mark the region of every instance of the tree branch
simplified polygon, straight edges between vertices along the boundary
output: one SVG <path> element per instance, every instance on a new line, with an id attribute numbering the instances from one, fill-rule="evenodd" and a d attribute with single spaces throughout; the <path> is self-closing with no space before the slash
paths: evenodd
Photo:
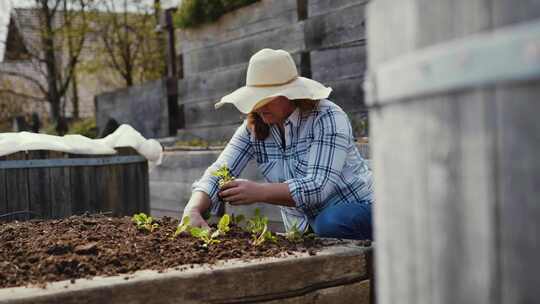
<path id="1" fill-rule="evenodd" d="M 44 102 L 48 101 L 43 97 L 39 97 L 31 95 L 24 93 L 19 92 L 9 89 L 0 89 L 0 94 L 7 94 L 23 98 L 30 99 L 34 101 Z"/>
<path id="2" fill-rule="evenodd" d="M 10 71 L 0 70 L 0 74 L 7 75 L 11 76 L 18 77 L 31 82 L 37 86 L 41 92 L 45 95 L 47 94 L 47 91 L 43 85 L 37 80 L 29 76 L 15 72 Z"/>

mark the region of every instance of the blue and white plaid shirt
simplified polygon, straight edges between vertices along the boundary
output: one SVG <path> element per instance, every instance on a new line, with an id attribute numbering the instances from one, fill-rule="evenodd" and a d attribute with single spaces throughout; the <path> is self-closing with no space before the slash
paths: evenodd
<path id="1" fill-rule="evenodd" d="M 218 178 L 211 174 L 223 164 L 227 164 L 234 176 L 239 176 L 242 171 L 250 160 L 254 160 L 268 183 L 286 183 L 297 207 L 281 207 L 282 216 L 287 231 L 295 222 L 302 231 L 326 207 L 343 203 L 363 202 L 371 203 L 373 199 L 372 175 L 365 160 L 360 155 L 355 144 L 350 122 L 346 114 L 339 106 L 328 100 L 321 100 L 318 107 L 308 114 L 302 115 L 298 108 L 284 121 L 285 147 L 283 147 L 279 129 L 276 125 L 271 125 L 270 134 L 266 140 L 257 140 L 247 127 L 246 121 L 240 126 L 216 161 L 205 172 L 201 179 L 193 184 L 192 191 L 202 191 L 208 194 L 212 202 L 211 209 L 215 214 L 221 201 L 218 196 Z"/>

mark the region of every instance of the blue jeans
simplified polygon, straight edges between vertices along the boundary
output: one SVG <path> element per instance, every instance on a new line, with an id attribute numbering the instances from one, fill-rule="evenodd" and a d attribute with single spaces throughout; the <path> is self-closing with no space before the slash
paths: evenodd
<path id="1" fill-rule="evenodd" d="M 326 237 L 361 240 L 366 239 L 372 240 L 372 203 L 368 201 L 369 202 L 349 203 L 345 203 L 339 204 L 325 208 L 310 224 L 315 233 L 316 234 L 321 237 Z"/>

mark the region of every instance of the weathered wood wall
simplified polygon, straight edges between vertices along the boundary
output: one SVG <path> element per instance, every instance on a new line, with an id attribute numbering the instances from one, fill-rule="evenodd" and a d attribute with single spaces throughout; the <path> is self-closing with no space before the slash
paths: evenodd
<path id="1" fill-rule="evenodd" d="M 160 80 L 149 82 L 139 86 L 135 86 L 97 95 L 95 98 L 96 118 L 96 125 L 100 134 L 106 129 L 109 121 L 115 121 L 117 125 L 128 124 L 134 128 L 146 138 L 158 138 L 165 137 L 170 135 L 170 122 L 176 119 L 169 116 L 174 115 L 173 108 L 168 105 L 168 94 L 167 79 L 160 79 Z"/>
<path id="2" fill-rule="evenodd" d="M 376 108 L 370 113 L 376 194 L 375 227 L 378 299 L 382 303 L 540 303 L 540 281 L 537 274 L 540 269 L 540 221 L 540 163 L 538 159 L 540 128 L 538 117 L 540 110 L 540 73 L 537 78 L 525 81 L 495 82 L 471 88 L 436 92 L 385 102 L 374 98 Z M 388 63 L 399 62 L 424 49 L 455 39 L 470 37 L 464 42 L 473 43 L 472 34 L 495 31 L 499 27 L 540 19 L 539 1 L 524 1 L 476 0 L 451 1 L 441 0 L 409 0 L 405 1 L 377 0 L 370 4 L 368 16 L 369 68 L 374 74 Z M 538 59 L 537 47 L 525 47 L 523 54 Z M 432 62 L 425 60 L 423 68 L 429 80 Z M 474 67 L 474 60 L 468 64 L 465 56 L 461 68 Z M 493 67 L 482 66 L 487 72 Z"/>
<path id="3" fill-rule="evenodd" d="M 179 105 L 184 108 L 185 128 L 180 131 L 180 135 L 190 134 L 210 140 L 223 140 L 229 138 L 242 119 L 241 115 L 231 104 L 216 111 L 213 106 L 220 98 L 245 84 L 245 75 L 249 58 L 261 48 L 279 48 L 287 50 L 292 54 L 301 74 L 319 81 L 334 88 L 330 99 L 340 105 L 353 117 L 358 118 L 359 113 L 364 111 L 362 83 L 366 63 L 364 17 L 366 0 L 264 0 L 227 14 L 214 23 L 194 29 L 177 31 L 178 50 L 184 78 L 179 81 Z"/>
<path id="4" fill-rule="evenodd" d="M 0 216 L 11 213 L 22 211 L 27 213 L 10 216 L 2 216 L 0 220 L 25 220 L 35 218 L 47 219 L 54 218 L 61 218 L 76 214 L 104 212 L 110 212 L 114 215 L 131 215 L 137 212 L 149 212 L 149 197 L 148 166 L 146 161 L 130 163 L 102 165 L 96 166 L 63 166 L 16 168 L 0 168 Z M 0 163 L 13 160 L 47 160 L 52 162 L 59 159 L 88 158 L 109 158 L 111 155 L 80 155 L 51 151 L 38 150 L 18 152 L 0 158 Z M 119 155 L 137 155 L 132 148 L 118 148 Z"/>

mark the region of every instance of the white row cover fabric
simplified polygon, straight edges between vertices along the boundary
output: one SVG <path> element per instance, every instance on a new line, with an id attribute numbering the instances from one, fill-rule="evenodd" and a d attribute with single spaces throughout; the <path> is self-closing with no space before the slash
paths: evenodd
<path id="1" fill-rule="evenodd" d="M 116 131 L 104 138 L 98 139 L 91 139 L 81 135 L 72 135 L 58 136 L 36 133 L 27 132 L 11 133 L 0 133 L 0 156 L 2 156 L 26 150 L 50 150 L 76 154 L 117 154 L 114 148 L 121 147 L 132 147 L 140 154 L 150 161 L 154 165 L 160 165 L 162 157 L 162 146 L 156 139 L 145 139 L 138 131 L 126 124 L 122 124 Z"/>

